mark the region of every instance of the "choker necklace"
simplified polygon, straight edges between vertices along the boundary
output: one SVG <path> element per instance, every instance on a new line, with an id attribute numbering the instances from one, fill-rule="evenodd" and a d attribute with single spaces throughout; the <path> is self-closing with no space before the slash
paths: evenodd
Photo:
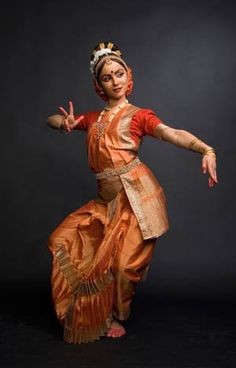
<path id="1" fill-rule="evenodd" d="M 104 110 L 109 111 L 112 109 L 116 109 L 114 108 L 117 107 L 117 108 L 125 103 L 127 104 L 128 102 L 127 98 L 124 102 L 119 105 L 112 107 L 106 106 L 105 106 Z"/>
<path id="2" fill-rule="evenodd" d="M 129 103 L 127 99 L 126 101 L 115 107 L 106 121 L 107 122 L 101 123 L 101 120 L 104 114 L 112 109 L 112 108 L 105 107 L 100 114 L 96 123 L 97 131 L 97 133 L 96 138 L 99 139 L 103 136 L 104 136 L 105 126 L 111 122 L 117 113 Z"/>

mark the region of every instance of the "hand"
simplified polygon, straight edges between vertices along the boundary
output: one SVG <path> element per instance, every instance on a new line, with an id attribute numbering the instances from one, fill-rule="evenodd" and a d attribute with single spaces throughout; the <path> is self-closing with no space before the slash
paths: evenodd
<path id="1" fill-rule="evenodd" d="M 208 183 L 209 187 L 213 187 L 214 185 L 218 183 L 217 175 L 216 170 L 216 157 L 214 156 L 207 155 L 203 155 L 202 162 L 202 170 L 203 174 L 206 174 L 208 170 L 208 175 L 209 173 Z"/>
<path id="2" fill-rule="evenodd" d="M 84 117 L 83 115 L 79 117 L 79 118 L 75 120 L 74 115 L 74 110 L 72 101 L 69 101 L 69 113 L 62 107 L 60 106 L 59 108 L 64 115 L 64 122 L 63 124 L 65 129 L 69 132 L 75 128 Z"/>

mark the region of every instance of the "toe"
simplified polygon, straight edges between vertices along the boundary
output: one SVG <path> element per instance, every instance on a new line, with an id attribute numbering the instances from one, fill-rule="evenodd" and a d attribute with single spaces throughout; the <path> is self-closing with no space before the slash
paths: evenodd
<path id="1" fill-rule="evenodd" d="M 106 335 L 109 337 L 115 338 L 120 337 L 126 334 L 126 332 L 123 326 L 121 325 L 117 322 L 113 321 L 113 326 L 110 327 L 107 332 Z"/>

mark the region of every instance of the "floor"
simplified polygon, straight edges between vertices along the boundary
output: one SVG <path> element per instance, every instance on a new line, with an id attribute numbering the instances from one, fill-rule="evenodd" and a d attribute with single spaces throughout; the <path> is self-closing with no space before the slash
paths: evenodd
<path id="1" fill-rule="evenodd" d="M 76 345 L 65 343 L 62 339 L 62 330 L 55 317 L 48 285 L 37 285 L 23 288 L 20 284 L 14 288 L 10 287 L 1 293 L 0 321 L 1 334 L 0 339 L 0 368 L 7 368 L 30 367 L 35 368 L 90 368 L 94 367 L 145 368 L 153 367 L 158 368 L 219 368 L 236 368 L 236 302 L 232 301 L 180 299 L 176 300 L 166 296 L 156 296 L 154 290 L 137 290 L 132 306 L 132 313 L 125 325 L 128 334 L 118 339 L 104 337 L 92 343 Z"/>

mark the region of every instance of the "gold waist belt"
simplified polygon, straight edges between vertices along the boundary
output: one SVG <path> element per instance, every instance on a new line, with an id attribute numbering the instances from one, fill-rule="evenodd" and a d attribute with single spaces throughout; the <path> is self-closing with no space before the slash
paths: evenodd
<path id="1" fill-rule="evenodd" d="M 105 169 L 104 171 L 97 173 L 95 173 L 96 178 L 99 179 L 108 179 L 114 176 L 117 176 L 125 173 L 132 169 L 136 166 L 142 163 L 141 162 L 139 158 L 140 157 L 136 157 L 136 158 L 127 164 L 123 166 L 116 169 Z"/>

